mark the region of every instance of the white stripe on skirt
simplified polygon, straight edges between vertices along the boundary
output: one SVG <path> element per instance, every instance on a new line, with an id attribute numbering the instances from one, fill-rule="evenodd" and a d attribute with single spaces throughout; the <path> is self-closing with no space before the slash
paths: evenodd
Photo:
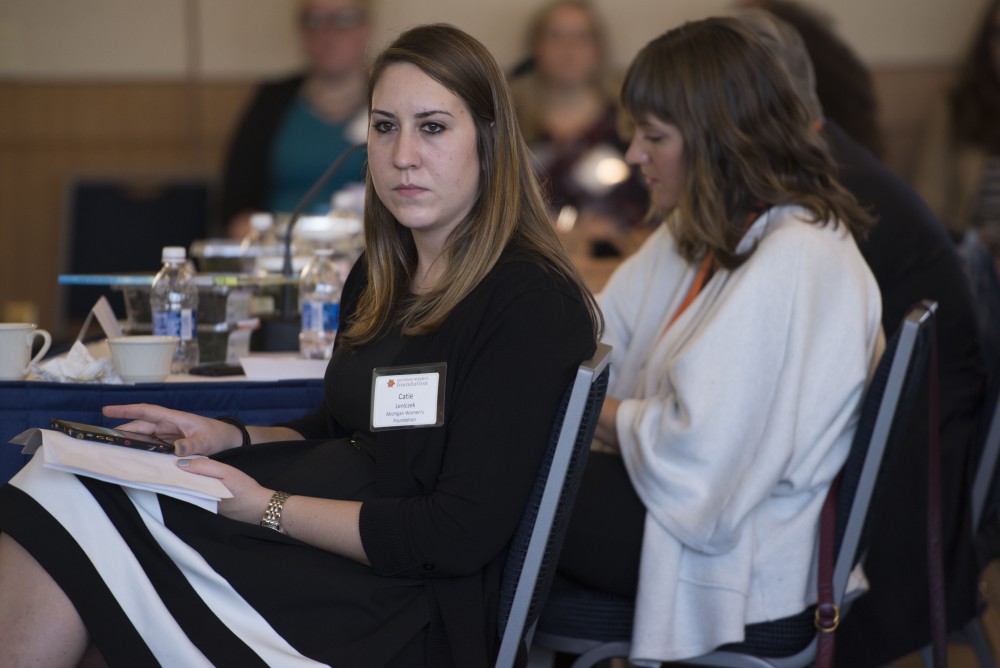
<path id="1" fill-rule="evenodd" d="M 159 597 L 137 559 L 98 503 L 75 475 L 44 468 L 41 457 L 36 456 L 9 482 L 36 500 L 67 530 L 90 558 L 98 572 L 158 661 L 164 665 L 211 666 L 210 662 L 188 638 Z M 193 549 L 164 526 L 156 495 L 148 491 L 125 489 L 151 534 L 218 618 L 269 665 L 294 666 L 320 666 L 325 665 L 303 656 L 292 647 Z"/>

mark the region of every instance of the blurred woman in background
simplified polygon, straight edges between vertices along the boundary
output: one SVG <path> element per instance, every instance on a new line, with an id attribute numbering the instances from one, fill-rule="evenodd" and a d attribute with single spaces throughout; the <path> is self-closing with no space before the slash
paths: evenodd
<path id="1" fill-rule="evenodd" d="M 173 442 L 183 471 L 219 479 L 232 495 L 218 504 L 218 514 L 184 501 L 46 468 L 36 457 L 0 491 L 0 643 L 4 666 L 75 666 L 90 641 L 111 665 L 492 667 L 498 650 L 498 601 L 505 558 L 546 449 L 559 401 L 581 361 L 593 355 L 602 320 L 553 231 L 513 113 L 503 71 L 483 45 L 451 25 L 418 26 L 402 34 L 375 61 L 368 97 L 370 106 L 369 163 L 365 217 L 366 251 L 345 282 L 339 330 L 320 408 L 286 425 L 246 427 L 233 417 L 214 419 L 148 404 L 104 407 L 106 416 L 134 420 L 125 427 Z M 400 405 L 402 387 L 431 387 L 437 378 L 438 392 L 413 390 Z"/>
<path id="2" fill-rule="evenodd" d="M 513 78 L 511 85 L 521 130 L 535 158 L 537 169 L 550 200 L 553 216 L 575 256 L 623 256 L 635 249 L 643 235 L 634 235 L 641 226 L 649 203 L 641 183 L 622 160 L 627 144 L 617 101 L 618 80 L 609 73 L 606 63 L 606 45 L 602 22 L 590 4 L 584 0 L 558 0 L 542 8 L 531 23 L 528 39 L 531 56 L 526 66 L 527 71 Z"/>
<path id="3" fill-rule="evenodd" d="M 338 154 L 351 146 L 365 141 L 367 129 L 365 52 L 372 33 L 370 0 L 302 0 L 298 17 L 301 40 L 307 63 L 305 73 L 263 84 L 250 102 L 231 140 L 223 171 L 221 212 L 227 235 L 233 238 L 242 238 L 249 229 L 249 217 L 255 211 L 290 212 Z M 329 209 L 332 194 L 351 182 L 363 182 L 364 153 L 358 151 L 305 210 L 323 212 Z"/>

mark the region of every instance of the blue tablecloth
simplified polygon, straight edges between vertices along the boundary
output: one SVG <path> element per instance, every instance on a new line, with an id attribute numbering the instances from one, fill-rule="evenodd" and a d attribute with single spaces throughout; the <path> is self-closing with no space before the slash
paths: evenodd
<path id="1" fill-rule="evenodd" d="M 17 447 L 7 442 L 23 430 L 33 427 L 48 427 L 52 417 L 103 426 L 115 426 L 123 421 L 106 419 L 101 413 L 101 407 L 112 404 L 151 403 L 208 416 L 233 415 L 248 424 L 267 425 L 297 418 L 316 409 L 322 399 L 322 379 L 268 382 L 221 382 L 155 383 L 131 385 L 93 385 L 50 383 L 30 381 L 0 382 L 0 485 L 11 477 L 29 460 Z"/>

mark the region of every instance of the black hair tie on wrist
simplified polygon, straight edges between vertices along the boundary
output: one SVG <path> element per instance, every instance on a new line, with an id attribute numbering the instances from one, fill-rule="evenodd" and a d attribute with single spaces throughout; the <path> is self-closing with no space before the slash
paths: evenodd
<path id="1" fill-rule="evenodd" d="M 245 447 L 251 445 L 251 439 L 247 429 L 243 422 L 233 416 L 225 415 L 223 416 L 216 416 L 214 419 L 234 426 L 240 430 L 242 437 L 241 447 Z"/>

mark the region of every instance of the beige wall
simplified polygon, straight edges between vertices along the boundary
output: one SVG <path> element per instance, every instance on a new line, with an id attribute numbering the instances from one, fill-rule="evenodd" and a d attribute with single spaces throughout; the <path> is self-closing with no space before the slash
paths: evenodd
<path id="1" fill-rule="evenodd" d="M 65 185 L 76 175 L 98 172 L 193 172 L 217 175 L 229 133 L 253 85 L 259 78 L 294 69 L 299 64 L 292 19 L 296 0 L 0 0 L 0 320 L 34 319 L 47 328 L 56 327 L 60 241 Z M 919 142 L 921 126 L 928 106 L 947 84 L 950 70 L 974 22 L 981 0 L 832 0 L 823 4 L 845 36 L 872 67 L 880 99 L 882 124 L 886 133 L 889 165 L 905 176 Z M 536 0 L 507 0 L 503 4 L 460 0 L 378 0 L 379 43 L 410 24 L 447 19 L 480 37 L 506 66 L 522 57 L 521 26 L 537 4 Z M 731 2 L 720 0 L 593 0 L 609 18 L 614 61 L 624 66 L 638 47 L 673 24 L 724 10 Z"/>
<path id="2" fill-rule="evenodd" d="M 192 71 L 201 78 L 249 78 L 296 67 L 299 58 L 293 25 L 296 0 L 0 0 L 0 77 L 36 78 L 176 78 Z M 804 0 L 830 14 L 839 30 L 871 65 L 881 65 L 952 61 L 960 51 L 984 1 L 976 0 Z M 495 3 L 472 0 L 377 0 L 378 44 L 408 26 L 429 21 L 450 21 L 481 38 L 505 66 L 521 58 L 523 25 L 540 0 L 507 0 Z M 732 0 L 592 0 L 608 20 L 613 59 L 624 66 L 639 46 L 669 27 L 680 22 L 724 11 Z"/>

